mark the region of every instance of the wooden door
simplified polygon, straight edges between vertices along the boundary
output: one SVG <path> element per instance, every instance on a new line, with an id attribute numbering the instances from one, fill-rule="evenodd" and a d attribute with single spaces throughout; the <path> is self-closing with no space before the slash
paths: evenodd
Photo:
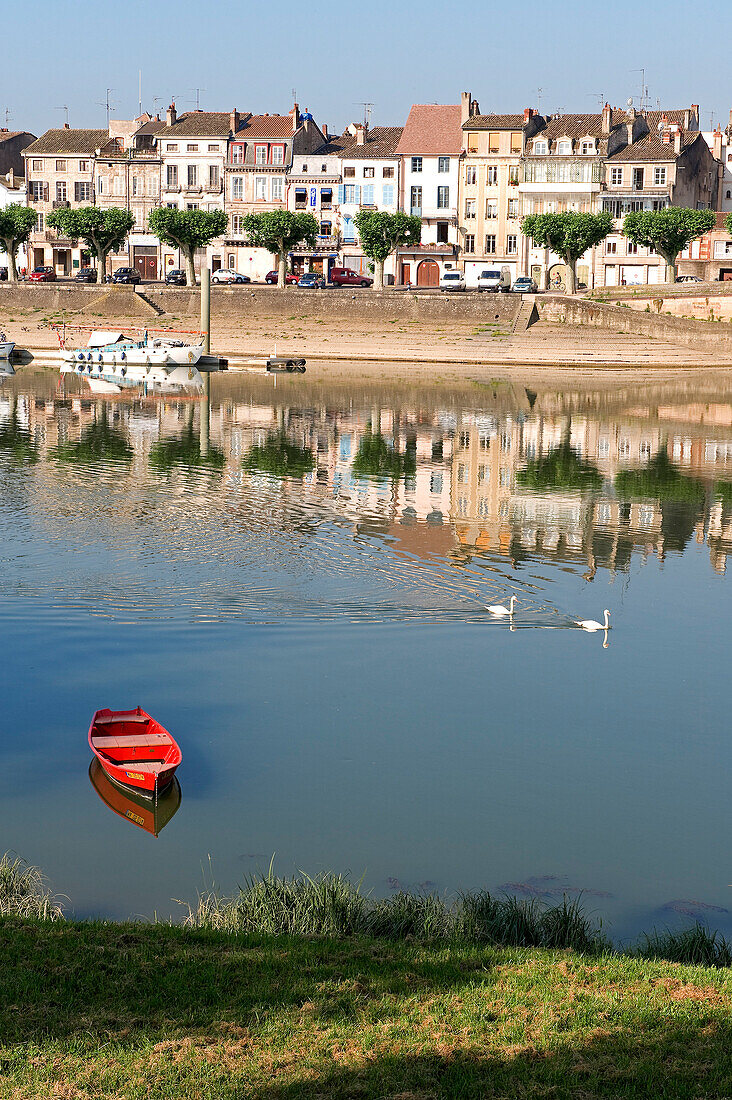
<path id="1" fill-rule="evenodd" d="M 439 286 L 439 265 L 433 260 L 423 260 L 419 265 L 417 269 L 417 285 L 423 287 L 435 287 Z"/>
<path id="2" fill-rule="evenodd" d="M 401 281 L 402 285 L 407 285 L 411 284 L 411 264 L 409 263 L 403 262 L 401 266 Z"/>

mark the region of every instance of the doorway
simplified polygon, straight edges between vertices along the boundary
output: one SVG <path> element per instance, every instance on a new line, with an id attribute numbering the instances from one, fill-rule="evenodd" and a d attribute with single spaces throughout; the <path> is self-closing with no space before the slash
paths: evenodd
<path id="1" fill-rule="evenodd" d="M 402 262 L 401 267 L 401 281 L 402 285 L 411 285 L 411 263 Z"/>
<path id="2" fill-rule="evenodd" d="M 419 263 L 417 270 L 417 285 L 421 287 L 439 287 L 439 265 L 433 260 L 424 260 Z"/>
<path id="3" fill-rule="evenodd" d="M 157 277 L 157 250 L 155 246 L 134 246 L 134 266 L 139 273 L 142 280 L 149 281 L 154 281 Z"/>

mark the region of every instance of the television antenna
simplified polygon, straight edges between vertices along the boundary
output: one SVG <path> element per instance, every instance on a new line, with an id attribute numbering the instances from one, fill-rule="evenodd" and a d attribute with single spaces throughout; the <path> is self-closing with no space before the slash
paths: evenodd
<path id="1" fill-rule="evenodd" d="M 8 124 L 12 116 L 9 108 L 6 107 L 4 112 L 5 118 L 5 126 L 7 130 Z"/>
<path id="2" fill-rule="evenodd" d="M 355 104 L 362 106 L 364 110 L 363 119 L 363 124 L 366 129 L 370 126 L 372 111 L 374 104 L 373 102 L 364 102 L 360 101 Z"/>
<path id="3" fill-rule="evenodd" d="M 96 104 L 106 108 L 106 117 L 107 129 L 109 129 L 110 113 L 114 113 L 115 109 L 110 98 L 110 93 L 115 89 L 107 88 L 105 102 Z"/>
<path id="4" fill-rule="evenodd" d="M 604 93 L 586 93 L 591 97 L 597 98 L 600 109 L 601 111 L 604 106 L 605 102 L 605 97 Z"/>
<path id="5" fill-rule="evenodd" d="M 60 110 L 65 112 L 65 121 L 67 128 L 69 121 L 69 109 L 68 105 L 59 106 L 52 108 L 55 110 Z"/>
<path id="6" fill-rule="evenodd" d="M 190 89 L 190 91 L 195 93 L 195 107 L 196 111 L 200 111 L 200 93 L 207 90 L 204 88 L 197 88 Z"/>
<path id="7" fill-rule="evenodd" d="M 645 68 L 641 68 L 637 70 L 631 70 L 631 73 L 641 73 L 641 92 L 639 100 L 639 110 L 644 111 L 646 107 L 646 102 L 648 95 L 648 88 L 645 82 Z M 629 102 L 629 106 L 632 106 L 632 97 Z"/>
<path id="8" fill-rule="evenodd" d="M 153 115 L 157 116 L 157 104 L 163 102 L 164 97 L 159 96 L 155 96 L 152 98 L 153 110 Z"/>
<path id="9" fill-rule="evenodd" d="M 537 112 L 541 115 L 541 101 L 543 94 L 543 88 L 538 86 L 537 90 Z"/>

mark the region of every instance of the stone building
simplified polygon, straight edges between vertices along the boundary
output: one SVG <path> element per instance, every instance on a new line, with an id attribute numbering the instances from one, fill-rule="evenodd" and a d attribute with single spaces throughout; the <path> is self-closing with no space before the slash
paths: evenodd
<path id="1" fill-rule="evenodd" d="M 10 131 L 6 128 L 0 128 L 0 176 L 5 176 L 12 171 L 15 177 L 23 177 L 25 170 L 23 155 L 26 148 L 36 140 L 33 134 L 23 131 Z"/>

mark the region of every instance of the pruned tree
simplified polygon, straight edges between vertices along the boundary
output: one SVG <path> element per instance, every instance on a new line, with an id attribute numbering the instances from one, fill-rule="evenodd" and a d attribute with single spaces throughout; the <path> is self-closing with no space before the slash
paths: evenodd
<path id="1" fill-rule="evenodd" d="M 16 258 L 19 246 L 27 241 L 37 221 L 37 212 L 32 208 L 22 206 L 18 204 L 11 204 L 0 210 L 0 251 L 6 252 L 8 256 L 8 282 L 17 282 L 17 271 Z"/>
<path id="2" fill-rule="evenodd" d="M 97 274 L 97 284 L 104 283 L 107 257 L 109 253 L 121 247 L 135 223 L 134 217 L 130 211 L 115 207 L 104 209 L 94 206 L 74 208 L 64 208 L 53 211 L 47 215 L 46 224 L 61 234 L 72 239 L 81 239 L 96 258 Z"/>
<path id="3" fill-rule="evenodd" d="M 361 210 L 354 219 L 363 253 L 374 262 L 374 290 L 383 289 L 383 274 L 385 261 L 397 248 L 404 245 L 414 247 L 421 242 L 422 218 L 401 212 L 391 213 L 372 210 Z"/>
<path id="4" fill-rule="evenodd" d="M 277 256 L 278 266 L 278 288 L 286 288 L 286 262 L 288 252 L 295 247 L 314 247 L 319 226 L 313 215 L 306 212 L 295 213 L 285 210 L 273 210 L 254 214 L 245 215 L 242 220 L 242 229 L 250 246 L 262 248 Z"/>
<path id="5" fill-rule="evenodd" d="M 693 240 L 714 228 L 716 221 L 716 213 L 710 210 L 697 210 L 670 206 L 661 210 L 653 211 L 635 211 L 626 215 L 623 224 L 623 232 L 627 239 L 638 245 L 652 248 L 662 256 L 667 266 L 671 281 L 675 281 L 677 274 L 676 260 L 679 253 Z"/>
<path id="6" fill-rule="evenodd" d="M 534 214 L 524 217 L 521 224 L 521 230 L 524 235 L 533 239 L 535 245 L 548 248 L 563 260 L 567 270 L 566 285 L 567 293 L 574 294 L 576 285 L 576 265 L 578 260 L 590 248 L 604 240 L 613 228 L 613 219 L 609 212 L 594 214 L 568 211 L 563 213 L 549 214 Z"/>
<path id="7" fill-rule="evenodd" d="M 181 210 L 159 206 L 148 214 L 148 225 L 150 230 L 161 242 L 181 250 L 185 259 L 187 285 L 196 286 L 194 259 L 196 251 L 207 246 L 211 241 L 225 233 L 229 221 L 224 211 Z"/>

